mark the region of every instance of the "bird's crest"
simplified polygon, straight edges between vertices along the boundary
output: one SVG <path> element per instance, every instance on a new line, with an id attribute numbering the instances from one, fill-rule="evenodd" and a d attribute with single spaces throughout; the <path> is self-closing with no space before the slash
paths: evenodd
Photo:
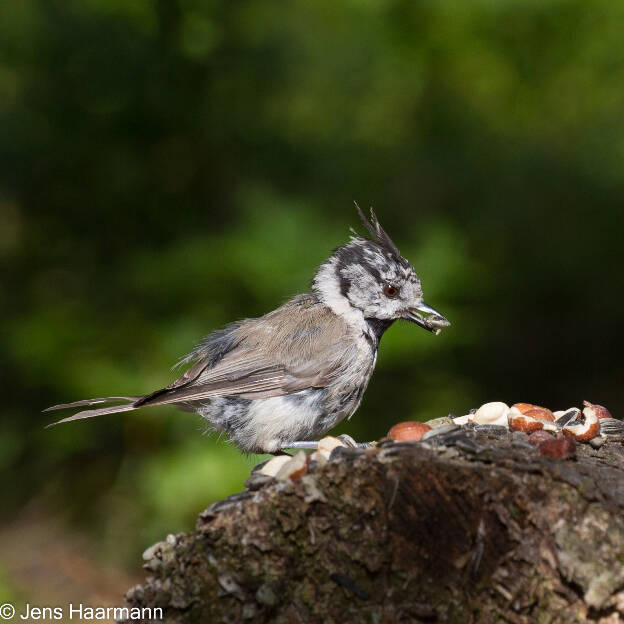
<path id="1" fill-rule="evenodd" d="M 389 236 L 382 227 L 372 207 L 370 210 L 370 222 L 366 217 L 357 202 L 354 202 L 357 211 L 364 225 L 370 234 L 372 239 L 392 255 L 398 258 L 402 258 L 401 254 L 398 249 Z M 352 229 L 351 230 L 354 234 L 359 237 L 358 233 Z"/>

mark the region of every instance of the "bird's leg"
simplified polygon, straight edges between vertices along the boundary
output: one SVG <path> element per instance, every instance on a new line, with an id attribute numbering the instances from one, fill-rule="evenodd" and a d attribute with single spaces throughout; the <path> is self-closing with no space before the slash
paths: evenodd
<path id="1" fill-rule="evenodd" d="M 284 443 L 280 450 L 289 449 L 311 449 L 316 450 L 318 446 L 318 441 L 292 441 L 294 442 Z"/>
<path id="2" fill-rule="evenodd" d="M 316 450 L 319 443 L 318 441 L 292 441 L 294 442 L 284 443 L 281 448 L 280 452 L 286 449 L 311 449 Z M 342 434 L 337 437 L 346 447 L 355 448 L 369 448 L 373 445 L 369 443 L 358 443 L 350 436 L 346 434 Z"/>

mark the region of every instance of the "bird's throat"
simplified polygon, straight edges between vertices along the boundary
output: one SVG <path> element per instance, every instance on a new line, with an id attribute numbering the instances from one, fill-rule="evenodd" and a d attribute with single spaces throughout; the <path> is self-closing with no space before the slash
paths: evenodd
<path id="1" fill-rule="evenodd" d="M 365 321 L 368 327 L 371 337 L 374 337 L 376 344 L 377 345 L 385 331 L 395 322 L 394 319 L 390 319 L 386 320 L 371 318 L 366 318 Z"/>

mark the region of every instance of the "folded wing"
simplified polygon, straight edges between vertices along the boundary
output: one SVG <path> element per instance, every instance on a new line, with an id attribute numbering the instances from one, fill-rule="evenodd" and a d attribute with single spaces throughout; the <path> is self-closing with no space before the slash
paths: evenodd
<path id="1" fill-rule="evenodd" d="M 345 346 L 339 338 L 339 332 L 331 324 L 337 320 L 314 302 L 309 306 L 307 300 L 293 300 L 267 316 L 232 326 L 230 333 L 219 333 L 219 340 L 227 341 L 228 349 L 219 353 L 219 359 L 215 361 L 214 352 L 222 347 L 209 339 L 205 352 L 198 350 L 194 356 L 196 361 L 186 372 L 167 387 L 141 397 L 114 397 L 90 399 L 52 407 L 48 410 L 95 405 L 123 401 L 123 404 L 84 410 L 54 424 L 132 410 L 145 406 L 172 404 L 190 407 L 216 397 L 236 397 L 251 400 L 279 396 L 315 387 L 323 387 L 330 383 L 345 356 Z M 289 307 L 297 306 L 296 327 L 289 328 L 287 322 L 293 315 Z"/>

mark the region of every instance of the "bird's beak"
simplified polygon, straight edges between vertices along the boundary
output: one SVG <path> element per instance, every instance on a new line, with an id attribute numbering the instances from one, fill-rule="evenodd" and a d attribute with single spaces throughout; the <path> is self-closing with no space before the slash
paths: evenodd
<path id="1" fill-rule="evenodd" d="M 435 309 L 424 302 L 420 301 L 413 307 L 409 309 L 403 317 L 405 319 L 415 323 L 421 327 L 435 334 L 439 334 L 443 328 L 450 326 L 450 322 L 441 314 Z"/>

